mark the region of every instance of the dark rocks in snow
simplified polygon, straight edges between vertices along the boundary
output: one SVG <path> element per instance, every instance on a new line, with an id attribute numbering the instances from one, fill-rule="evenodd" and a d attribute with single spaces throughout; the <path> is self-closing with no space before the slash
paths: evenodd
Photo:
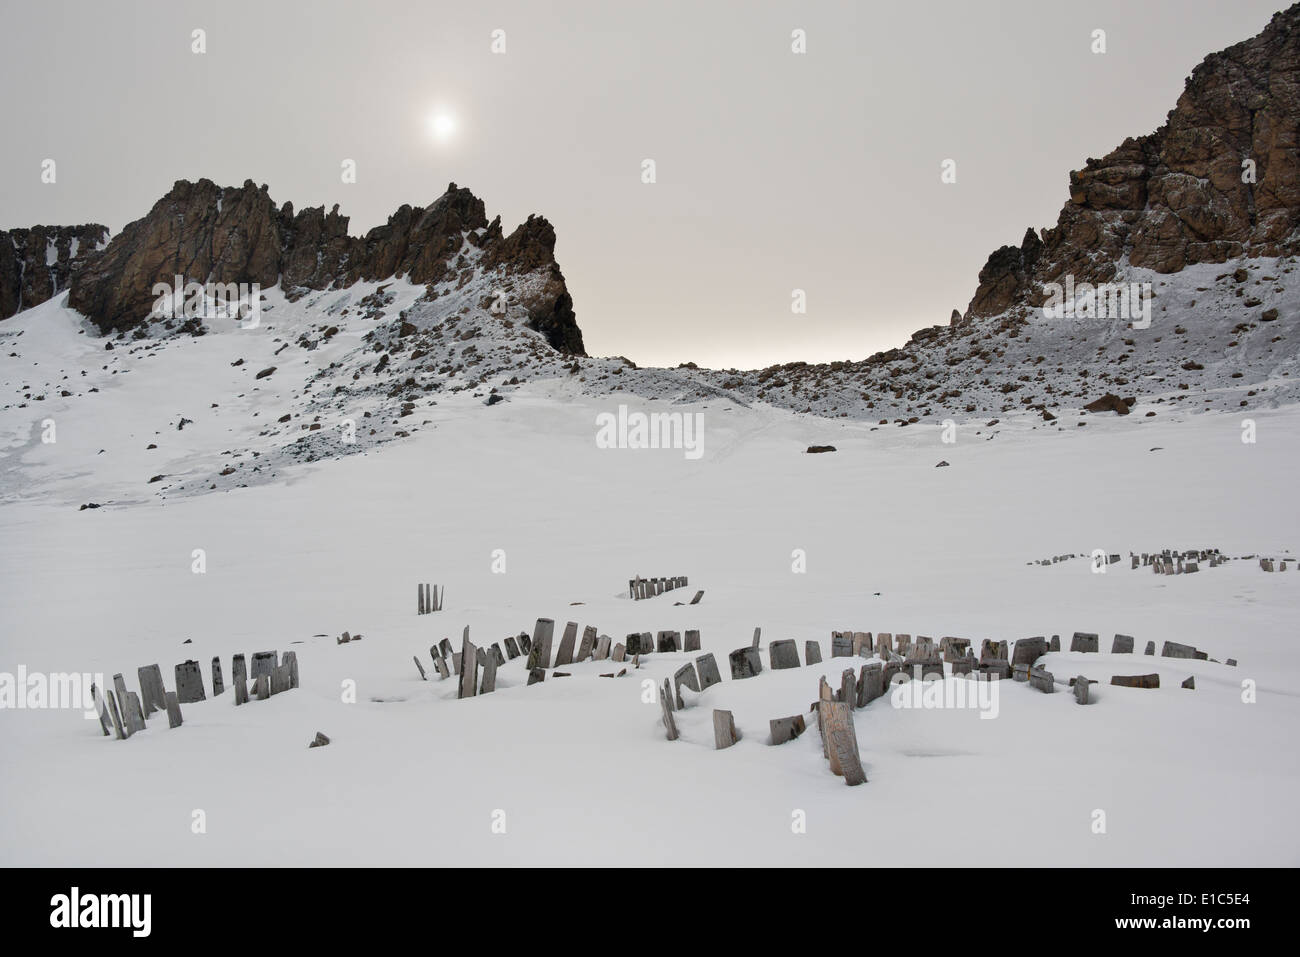
<path id="1" fill-rule="evenodd" d="M 1128 415 L 1131 407 L 1137 402 L 1135 398 L 1122 398 L 1112 393 L 1106 393 L 1102 397 L 1084 405 L 1084 409 L 1090 412 L 1101 412 L 1112 411 L 1119 415 Z"/>

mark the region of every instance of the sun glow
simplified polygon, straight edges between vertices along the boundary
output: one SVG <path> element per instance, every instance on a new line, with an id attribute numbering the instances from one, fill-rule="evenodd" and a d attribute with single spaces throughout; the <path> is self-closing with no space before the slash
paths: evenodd
<path id="1" fill-rule="evenodd" d="M 431 115 L 429 119 L 429 128 L 434 139 L 440 142 L 447 142 L 454 136 L 457 124 L 454 116 L 446 112 L 439 111 Z"/>

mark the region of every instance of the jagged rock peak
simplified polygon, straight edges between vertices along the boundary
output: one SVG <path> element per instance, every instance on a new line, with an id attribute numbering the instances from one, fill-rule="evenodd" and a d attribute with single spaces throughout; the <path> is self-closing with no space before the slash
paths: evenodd
<path id="1" fill-rule="evenodd" d="M 489 223 L 483 201 L 455 183 L 428 206 L 403 205 L 382 225 L 357 238 L 348 234 L 349 219 L 334 206 L 327 214 L 324 205 L 295 210 L 290 202 L 278 208 L 264 186 L 219 187 L 209 179 L 178 181 L 145 217 L 128 225 L 104 250 L 88 260 L 73 286 L 69 302 L 105 332 L 127 330 L 143 323 L 153 303 L 152 286 L 180 275 L 193 282 L 281 284 L 288 294 L 394 277 L 429 286 L 462 275 L 468 266 L 463 254 L 476 247 L 483 250 L 477 268 L 500 269 L 511 275 L 541 272 L 540 291 L 528 301 L 529 321 L 557 350 L 583 354 L 582 338 L 562 274 L 554 258 L 555 231 L 545 219 L 534 215 L 507 237 L 503 237 L 499 217 Z"/>
<path id="2" fill-rule="evenodd" d="M 1044 231 L 1041 239 L 1030 229 L 1019 247 L 1005 246 L 993 252 L 982 270 L 967 315 L 994 316 L 1014 306 L 1042 304 L 1042 285 L 1070 273 L 1079 282 L 1108 282 L 1125 256 L 1131 265 L 1171 274 L 1195 263 L 1218 263 L 1243 256 L 1272 257 L 1300 252 L 1300 137 L 1300 3 L 1278 13 L 1259 35 L 1206 57 L 1193 71 L 1164 125 L 1149 135 L 1128 139 L 1102 159 L 1088 159 L 1082 169 L 1069 173 L 1069 196 L 1055 227 Z"/>

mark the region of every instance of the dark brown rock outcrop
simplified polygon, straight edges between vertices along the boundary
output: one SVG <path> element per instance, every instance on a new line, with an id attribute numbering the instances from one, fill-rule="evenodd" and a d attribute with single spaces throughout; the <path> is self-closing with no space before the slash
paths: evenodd
<path id="1" fill-rule="evenodd" d="M 6 318 L 21 310 L 40 304 L 67 289 L 74 275 L 91 255 L 108 241 L 108 228 L 97 224 L 85 224 L 77 226 L 39 226 L 0 231 L 0 319 Z"/>
<path id="2" fill-rule="evenodd" d="M 196 182 L 178 181 L 144 218 L 129 224 L 103 251 L 87 261 L 73 286 L 70 304 L 106 332 L 133 329 L 146 319 L 154 301 L 152 287 L 180 275 L 188 282 L 257 283 L 267 290 L 279 282 L 287 294 L 389 278 L 405 278 L 414 283 L 435 284 L 469 268 L 461 257 L 469 245 L 483 250 L 478 267 L 517 276 L 537 273 L 541 281 L 525 284 L 528 321 L 557 351 L 585 355 L 570 296 L 554 256 L 555 230 L 544 218 L 532 216 L 507 237 L 502 235 L 499 218 L 489 224 L 482 201 L 454 183 L 429 207 L 402 206 L 382 225 L 357 238 L 348 235 L 348 217 L 317 207 L 295 211 L 291 203 L 278 209 L 264 188 L 247 181 L 240 188 L 223 188 L 205 179 Z"/>
<path id="3" fill-rule="evenodd" d="M 1168 274 L 1195 263 L 1217 263 L 1243 256 L 1282 256 L 1300 250 L 1300 6 L 1278 13 L 1260 35 L 1206 57 L 1194 70 L 1164 126 L 1147 136 L 1129 139 L 1102 159 L 1088 159 L 1083 169 L 1070 173 L 1070 197 L 1053 228 L 1044 230 L 1041 238 L 1030 229 L 1020 247 L 1006 246 L 992 253 L 982 271 L 966 316 L 992 316 L 1018 305 L 1038 306 L 1044 301 L 1043 285 L 1071 273 L 1077 282 L 1105 283 L 1114 277 L 1118 263 L 1127 255 L 1130 264 Z M 1254 183 L 1243 164 L 1254 162 Z"/>

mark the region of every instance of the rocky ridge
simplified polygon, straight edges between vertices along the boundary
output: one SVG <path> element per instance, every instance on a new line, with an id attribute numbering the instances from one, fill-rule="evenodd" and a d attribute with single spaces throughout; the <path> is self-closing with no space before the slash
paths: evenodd
<path id="1" fill-rule="evenodd" d="M 451 279 L 468 283 L 468 255 L 477 250 L 479 266 L 504 278 L 538 273 L 545 281 L 530 286 L 532 298 L 512 303 L 526 310 L 528 322 L 559 352 L 584 355 L 582 339 L 563 277 L 554 257 L 555 231 L 546 219 L 534 215 L 505 237 L 498 217 L 489 223 L 482 200 L 453 182 L 439 199 L 426 207 L 402 206 L 383 224 L 359 238 L 348 235 L 348 217 L 340 215 L 336 204 L 328 214 L 322 206 L 295 211 L 290 202 L 278 208 L 264 186 L 220 187 L 206 178 L 196 182 L 180 181 L 141 219 L 126 226 L 104 249 L 86 261 L 70 291 L 69 305 L 90 319 L 103 333 L 133 331 L 148 324 L 155 282 L 172 282 L 175 275 L 200 283 L 258 283 L 263 290 L 279 285 L 292 300 L 312 291 L 349 288 L 358 282 L 397 279 L 432 286 Z"/>
<path id="2" fill-rule="evenodd" d="M 91 255 L 103 249 L 108 241 L 108 228 L 97 224 L 86 224 L 77 226 L 38 226 L 0 231 L 0 320 L 43 302 L 68 289 L 74 275 Z"/>

